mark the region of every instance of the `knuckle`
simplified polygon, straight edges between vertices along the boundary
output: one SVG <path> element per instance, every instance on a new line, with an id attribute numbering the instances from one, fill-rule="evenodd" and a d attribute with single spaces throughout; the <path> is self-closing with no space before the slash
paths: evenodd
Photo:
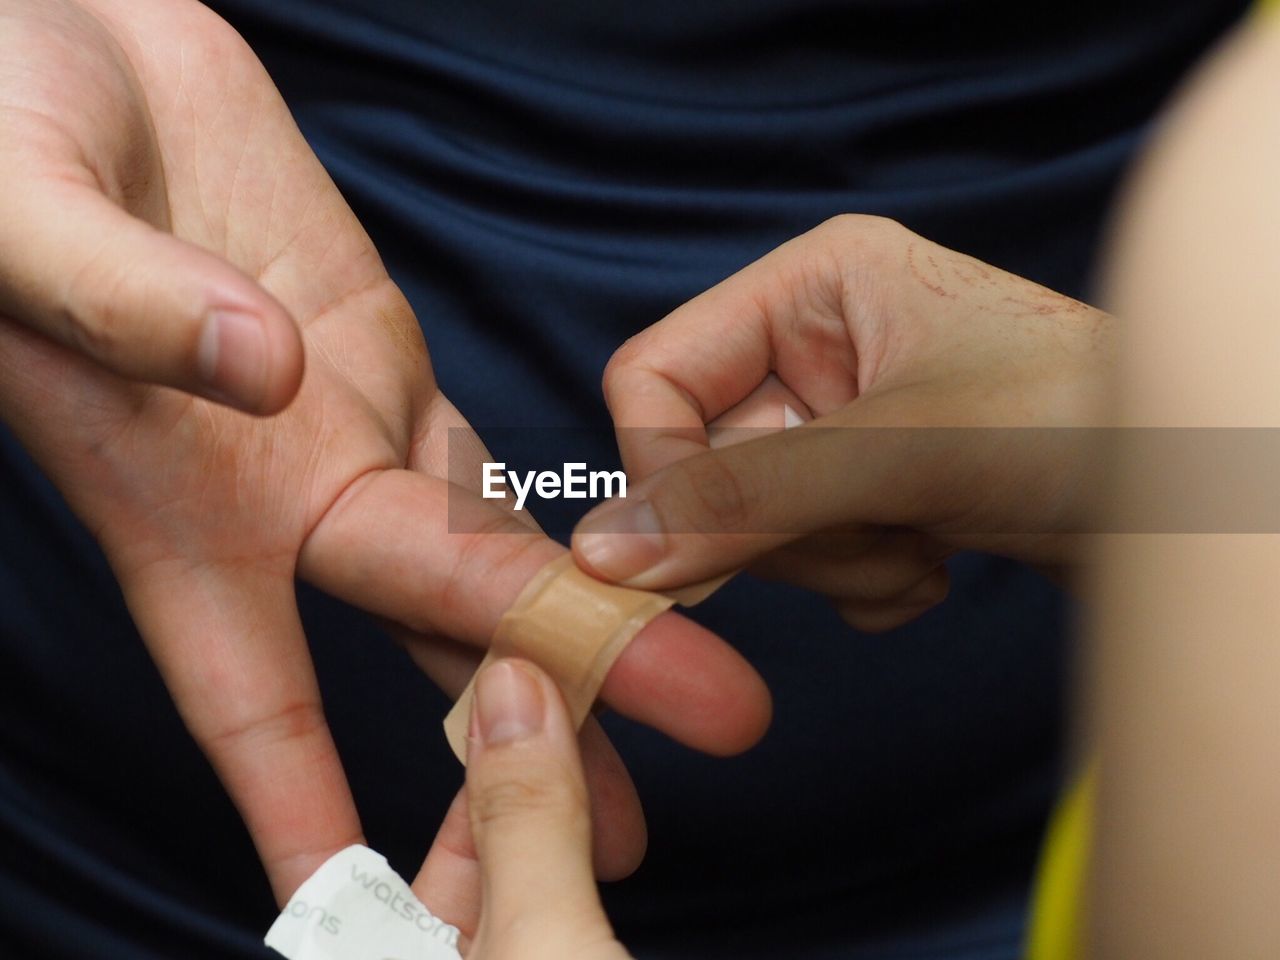
<path id="1" fill-rule="evenodd" d="M 83 265 L 69 280 L 63 298 L 63 321 L 69 340 L 82 352 L 104 359 L 117 358 L 123 347 L 132 315 L 126 295 L 126 270 L 108 260 L 107 248 L 104 248 Z"/>
<path id="2" fill-rule="evenodd" d="M 320 704 L 309 699 L 280 705 L 266 712 L 250 710 L 229 716 L 220 726 L 209 730 L 203 740 L 207 751 L 214 754 L 232 754 L 243 748 L 262 749 L 272 745 L 302 741 L 318 735 L 327 735 L 327 722 Z"/>
<path id="3" fill-rule="evenodd" d="M 472 821 L 482 828 L 493 824 L 523 819 L 531 812 L 540 812 L 549 805 L 544 784 L 531 782 L 527 779 L 515 779 L 506 778 L 488 783 L 480 790 L 473 792 L 470 798 Z"/>
<path id="4" fill-rule="evenodd" d="M 882 289 L 886 277 L 893 277 L 914 234 L 899 222 L 883 216 L 863 214 L 842 214 L 827 221 L 816 231 L 815 240 L 829 258 L 829 267 L 839 279 L 844 311 L 847 316 L 861 316 L 876 303 L 877 291 Z"/>
<path id="5" fill-rule="evenodd" d="M 563 777 L 553 776 L 550 770 L 536 770 L 525 764 L 505 764 L 498 776 L 489 777 L 476 789 L 469 791 L 471 815 L 474 827 L 481 831 L 490 826 L 515 822 L 527 824 L 535 820 L 559 819 L 574 820 L 585 815 L 587 800 L 584 788 Z"/>
<path id="6" fill-rule="evenodd" d="M 613 353 L 606 365 L 605 372 L 606 379 L 617 375 L 633 365 L 638 361 L 642 351 L 642 336 L 638 334 L 627 338 Z"/>
<path id="7" fill-rule="evenodd" d="M 630 338 L 617 348 L 606 364 L 602 378 L 602 387 L 607 399 L 617 393 L 639 362 L 642 349 L 637 335 Z"/>
<path id="8" fill-rule="evenodd" d="M 461 540 L 455 560 L 439 580 L 433 596 L 416 611 L 421 619 L 416 623 L 405 624 L 421 632 L 447 631 L 452 625 L 466 621 L 478 588 L 492 581 L 495 571 L 518 569 L 529 555 L 540 558 L 550 545 L 543 537 L 530 535 L 511 514 L 503 511 L 490 511 L 482 518 L 468 521 L 467 534 Z M 509 602 L 515 603 L 514 592 Z"/>
<path id="9" fill-rule="evenodd" d="M 843 213 L 832 217 L 821 224 L 817 230 L 846 242 L 865 239 L 881 242 L 906 232 L 906 228 L 899 222 L 889 217 L 870 214 L 850 213 Z"/>
<path id="10" fill-rule="evenodd" d="M 878 236 L 884 238 L 892 238 L 904 236 L 910 231 L 899 221 L 890 217 L 877 215 L 859 215 L 859 221 L 863 232 L 871 236 Z"/>

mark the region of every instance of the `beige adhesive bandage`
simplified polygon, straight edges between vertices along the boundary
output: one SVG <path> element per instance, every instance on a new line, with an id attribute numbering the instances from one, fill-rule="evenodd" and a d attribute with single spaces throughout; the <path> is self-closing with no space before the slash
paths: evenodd
<path id="1" fill-rule="evenodd" d="M 687 605 L 699 602 L 729 579 L 721 577 L 664 594 L 626 588 L 599 581 L 578 568 L 569 552 L 538 570 L 500 621 L 480 670 L 497 658 L 513 656 L 531 660 L 545 670 L 561 689 L 576 729 L 587 717 L 610 668 L 628 644 L 651 620 L 677 602 Z M 446 738 L 464 765 L 475 681 L 473 677 L 444 721 Z"/>

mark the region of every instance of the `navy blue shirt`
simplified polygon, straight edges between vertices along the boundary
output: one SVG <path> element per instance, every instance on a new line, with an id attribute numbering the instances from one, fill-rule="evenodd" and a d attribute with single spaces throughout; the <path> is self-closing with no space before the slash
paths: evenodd
<path id="1" fill-rule="evenodd" d="M 886 214 L 931 238 L 1079 297 L 1110 195 L 1150 116 L 1186 68 L 1245 5 L 1237 0 L 1028 5 L 1010 0 L 707 0 L 622 4 L 590 0 L 221 0 L 213 5 L 243 31 L 273 74 L 311 143 L 368 229 L 422 321 L 443 389 L 477 427 L 609 425 L 598 387 L 605 360 L 623 339 L 784 240 L 841 211 Z M 951 599 L 916 623 L 883 637 L 857 635 L 819 600 L 784 587 L 737 583 L 694 612 L 758 666 L 776 695 L 776 723 L 760 748 L 733 761 L 702 758 L 616 716 L 605 723 L 634 774 L 650 819 L 651 853 L 639 873 L 605 892 L 619 934 L 639 958 L 1016 957 L 1029 873 L 1058 772 L 1065 629 L 1062 598 L 1029 571 L 1002 561 L 966 556 L 954 561 Z M 180 722 L 136 635 L 100 552 L 7 433 L 0 451 L 0 957 L 265 958 L 259 938 L 274 915 L 273 901 L 242 824 Z M 303 587 L 300 595 L 329 714 L 371 843 L 411 875 L 461 778 L 439 731 L 447 702 L 363 616 Z M 493 452 L 515 462 L 549 451 L 497 430 Z"/>

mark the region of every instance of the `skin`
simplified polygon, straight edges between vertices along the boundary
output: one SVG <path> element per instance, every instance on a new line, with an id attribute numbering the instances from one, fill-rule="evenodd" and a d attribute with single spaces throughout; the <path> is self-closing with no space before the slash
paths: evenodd
<path id="1" fill-rule="evenodd" d="M 441 430 L 464 421 L 435 387 L 417 325 L 364 234 L 300 138 L 256 60 L 226 27 L 192 2 L 6 2 L 0 6 L 0 41 L 25 50 L 0 68 L 4 184 L 0 205 L 0 410 L 103 545 L 140 627 L 190 727 L 240 805 L 281 898 L 333 850 L 359 838 L 359 826 L 324 719 L 291 593 L 296 574 L 409 628 L 400 633 L 422 666 L 456 690 L 474 658 L 440 634 L 481 645 L 523 582 L 558 548 L 497 514 L 489 537 L 453 540 L 446 531 Z M 776 429 L 752 404 L 785 398 L 822 423 L 850 426 L 1096 424 L 1113 334 L 1105 315 L 878 221 L 846 217 L 784 247 L 633 341 L 611 366 L 606 386 L 629 465 L 664 518 L 699 518 L 691 547 L 661 545 L 648 582 L 667 586 L 747 564 L 833 595 L 850 622 L 884 627 L 937 601 L 941 555 L 975 545 L 1052 566 L 1072 561 L 1073 484 L 1043 483 L 1072 465 L 1053 449 L 1012 461 L 935 451 L 837 450 L 810 426 L 714 450 L 706 429 L 727 414 Z M 1104 769 L 1094 935 L 1098 956 L 1253 956 L 1275 951 L 1275 764 L 1275 537 L 1128 537 L 1108 554 L 1096 696 Z M 1121 247 L 1117 303 L 1137 319 L 1127 424 L 1275 425 L 1274 289 L 1233 269 L 1268 246 L 1276 221 L 1274 181 L 1276 130 L 1267 111 L 1208 110 L 1208 93 L 1185 109 L 1187 135 L 1170 138 L 1164 172 L 1140 193 Z M 535 667 L 502 665 L 526 673 L 542 718 L 537 731 L 494 736 L 505 710 L 530 696 L 482 683 L 467 787 L 416 885 L 425 894 L 447 882 L 477 957 L 529 956 L 530 942 L 590 960 L 624 957 L 599 909 L 592 873 L 634 861 L 638 825 L 625 775 L 596 730 L 584 734 L 595 811 L 558 695 Z M 641 635 L 605 686 L 609 701 L 693 744 L 723 752 L 746 746 L 767 720 L 767 699 L 751 671 L 705 632 L 670 614 Z M 1240 46 L 1238 68 L 1212 74 L 1205 87 L 1240 105 L 1275 83 L 1275 33 Z M 258 323 L 257 350 L 201 359 L 210 311 L 237 311 Z M 1039 518 L 1032 533 L 974 534 L 1009 527 L 1009 504 Z M 1206 262 L 1181 259 L 1202 235 L 1231 236 Z M 1196 337 L 1210 314 L 1232 322 L 1234 337 Z M 1208 181 L 1227 185 L 1211 199 L 1185 187 Z M 1151 480 L 1132 462 L 1121 470 L 1131 485 Z M 590 817 L 621 830 L 591 840 Z"/>
<path id="2" fill-rule="evenodd" d="M 1261 516 L 1252 532 L 1161 532 L 1108 537 L 1100 562 L 1086 713 L 1089 738 L 1101 760 L 1091 895 L 1087 911 L 1091 957 L 1243 960 L 1280 954 L 1280 791 L 1278 682 L 1280 678 L 1280 596 L 1275 589 L 1280 549 L 1272 518 Z M 1119 401 L 1121 422 L 1130 427 L 1280 427 L 1280 298 L 1275 282 L 1280 198 L 1280 124 L 1272 95 L 1280 86 L 1280 29 L 1274 16 L 1241 32 L 1207 63 L 1168 118 L 1119 218 L 1109 285 L 1116 309 L 1128 318 Z M 1120 512 L 1140 503 L 1182 509 L 1194 524 L 1200 505 L 1275 498 L 1275 470 L 1259 459 L 1228 465 L 1187 441 L 1172 460 L 1157 463 L 1122 448 L 1112 500 Z"/>
<path id="3" fill-rule="evenodd" d="M 579 565 L 609 580 L 588 537 L 616 546 L 638 538 L 612 525 L 621 505 L 649 501 L 674 533 L 666 534 L 651 571 L 622 580 L 645 588 L 679 586 L 742 567 L 829 594 L 849 622 L 863 629 L 886 629 L 922 613 L 946 594 L 945 556 L 962 547 L 995 550 L 1057 568 L 1076 562 L 1077 538 L 1065 532 L 1088 508 L 1078 494 L 1098 464 L 1080 456 L 1078 444 L 1022 441 L 1025 435 L 996 430 L 977 443 L 973 431 L 940 431 L 919 444 L 878 442 L 875 427 L 1047 427 L 1102 423 L 1113 338 L 1110 316 L 926 240 L 887 220 L 842 216 L 784 245 L 632 339 L 617 352 L 605 375 L 605 389 L 629 475 L 641 479 L 625 500 L 603 506 L 575 532 L 573 546 Z M 486 862 L 474 819 L 459 802 L 447 818 L 416 890 L 470 936 L 485 928 L 485 870 L 504 870 Z M 593 930 L 608 928 L 596 905 L 582 900 Z M 784 403 L 808 423 L 784 431 Z M 511 792 L 533 790 L 514 771 Z M 525 956 L 497 950 L 481 956 Z"/>
<path id="4" fill-rule="evenodd" d="M 629 955 L 616 939 L 602 909 L 591 869 L 590 836 L 586 788 L 566 708 L 553 682 L 533 664 L 518 660 L 500 660 L 485 668 L 478 681 L 472 719 L 467 784 L 471 799 L 466 828 L 475 838 L 485 906 L 477 924 L 460 942 L 469 960 L 559 960 L 625 960 Z"/>
<path id="5" fill-rule="evenodd" d="M 1104 960 L 1143 957 L 1232 960 L 1275 956 L 1280 949 L 1280 859 L 1277 679 L 1280 675 L 1280 594 L 1275 589 L 1280 537 L 1261 523 L 1254 533 L 1138 532 L 1102 537 L 1090 583 L 1096 606 L 1084 697 L 1086 753 L 1097 757 L 1101 771 L 1088 903 L 1086 956 Z M 1110 297 L 1127 321 L 1116 404 L 1121 427 L 1280 428 L 1280 297 L 1270 269 L 1280 215 L 1280 123 L 1268 93 L 1280 87 L 1280 19 L 1244 32 L 1211 61 L 1169 118 L 1122 211 L 1110 262 Z M 468 771 L 473 792 L 488 791 L 471 823 L 486 871 L 486 899 L 473 959 L 506 960 L 547 942 L 503 940 L 504 933 L 552 916 L 562 932 L 549 956 L 620 956 L 598 905 L 583 885 L 571 886 L 563 910 L 500 884 L 518 876 L 515 834 L 532 863 L 565 866 L 583 877 L 581 802 L 567 740 L 551 733 L 488 750 Z M 1189 441 L 1178 460 L 1152 460 L 1149 449 L 1120 443 L 1104 500 L 1113 517 L 1176 517 L 1186 505 L 1221 507 L 1220 496 L 1267 494 L 1274 503 L 1274 470 L 1224 472 Z M 517 811 L 543 807 L 578 812 L 577 820 L 543 816 L 521 836 Z M 705 446 L 693 420 L 684 435 L 653 432 L 656 444 Z M 643 369 L 638 375 L 677 409 L 689 402 L 669 383 L 650 381 Z M 520 749 L 546 758 L 526 780 L 511 761 Z M 777 431 L 776 416 L 756 413 L 749 422 Z M 494 684 L 489 694 L 517 700 L 509 684 Z M 998 381 L 989 393 L 1006 395 Z"/>
<path id="6" fill-rule="evenodd" d="M 238 805 L 281 902 L 332 852 L 360 838 L 361 826 L 327 725 L 293 594 L 297 576 L 392 622 L 415 659 L 448 690 L 459 690 L 500 616 L 532 574 L 564 549 L 445 480 L 447 428 L 466 423 L 437 387 L 418 324 L 369 239 L 302 138 L 268 76 L 235 32 L 201 5 L 185 0 L 2 0 L 0 48 L 21 51 L 0 64 L 0 412 L 102 546 L 142 635 L 187 725 Z M 603 691 L 609 704 L 697 748 L 728 754 L 753 744 L 769 721 L 768 695 L 754 671 L 717 637 L 672 613 L 652 622 L 618 662 Z M 597 806 L 596 866 L 607 877 L 627 873 L 644 853 L 644 824 L 628 777 L 597 727 L 583 735 Z M 223 338 L 209 348 L 210 316 L 231 310 L 248 319 L 249 336 Z M 450 534 L 449 499 L 483 512 L 485 534 Z"/>
<path id="7" fill-rule="evenodd" d="M 604 384 L 628 474 L 637 482 L 626 500 L 603 505 L 583 520 L 572 540 L 577 562 L 600 578 L 648 588 L 667 588 L 742 567 L 828 595 L 848 622 L 866 631 L 895 627 L 941 601 L 948 590 L 945 559 L 957 549 L 987 549 L 1062 573 L 1077 562 L 1078 544 L 1070 532 L 1084 521 L 1100 461 L 1084 432 L 1005 428 L 1091 427 L 1105 423 L 1107 384 L 1114 351 L 1113 319 L 1101 311 L 926 240 L 893 222 L 867 216 L 838 217 L 775 250 L 627 342 L 608 364 Z M 717 427 L 728 422 L 773 426 L 737 434 L 738 443 L 717 443 Z M 809 421 L 796 429 L 780 431 L 783 401 Z M 633 518 L 641 502 L 654 511 L 637 536 Z"/>

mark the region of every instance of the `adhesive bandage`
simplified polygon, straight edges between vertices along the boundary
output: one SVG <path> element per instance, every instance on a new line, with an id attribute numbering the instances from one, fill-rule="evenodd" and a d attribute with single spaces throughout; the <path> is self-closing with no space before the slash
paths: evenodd
<path id="1" fill-rule="evenodd" d="M 626 646 L 652 619 L 675 604 L 694 605 L 707 597 L 729 579 L 729 575 L 662 594 L 612 585 L 598 580 L 578 568 L 568 552 L 540 569 L 500 620 L 481 668 L 498 658 L 515 656 L 533 661 L 550 675 L 564 695 L 575 728 L 582 726 L 611 667 Z M 474 676 L 444 721 L 446 737 L 455 754 L 465 765 L 467 736 L 474 693 Z"/>
<path id="2" fill-rule="evenodd" d="M 563 693 L 575 727 L 580 727 L 591 709 L 610 668 L 627 645 L 648 622 L 674 604 L 693 606 L 705 599 L 732 577 L 733 573 L 658 594 L 604 583 L 578 569 L 569 553 L 548 564 L 534 576 L 499 623 L 481 669 L 499 657 L 515 656 L 531 660 L 547 671 Z M 743 403 L 708 427 L 711 448 L 735 443 L 735 428 L 746 428 L 749 433 L 798 427 L 812 417 L 806 405 L 772 374 L 753 395 L 759 402 Z M 474 676 L 444 721 L 446 737 L 455 754 L 465 765 L 467 736 L 474 693 Z"/>

